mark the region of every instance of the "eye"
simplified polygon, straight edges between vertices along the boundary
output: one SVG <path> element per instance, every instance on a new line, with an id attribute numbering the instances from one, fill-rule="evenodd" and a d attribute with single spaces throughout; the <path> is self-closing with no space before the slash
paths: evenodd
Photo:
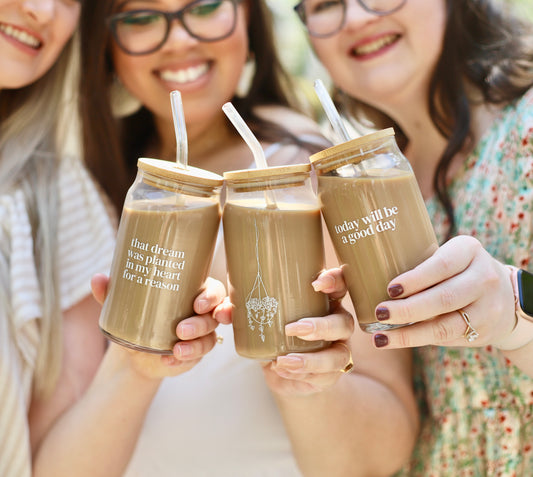
<path id="1" fill-rule="evenodd" d="M 308 3 L 308 14 L 316 14 L 323 13 L 342 6 L 342 1 L 334 0 L 321 1 L 319 0 L 315 0 Z"/>
<path id="2" fill-rule="evenodd" d="M 161 14 L 151 11 L 136 11 L 138 12 L 133 12 L 122 17 L 120 21 L 123 25 L 135 27 L 136 26 L 138 27 L 152 24 L 161 21 Z"/>
<path id="3" fill-rule="evenodd" d="M 205 16 L 211 15 L 212 13 L 216 12 L 224 2 L 222 1 L 206 1 L 202 2 L 192 5 L 191 7 L 187 12 L 188 14 L 200 17 Z"/>

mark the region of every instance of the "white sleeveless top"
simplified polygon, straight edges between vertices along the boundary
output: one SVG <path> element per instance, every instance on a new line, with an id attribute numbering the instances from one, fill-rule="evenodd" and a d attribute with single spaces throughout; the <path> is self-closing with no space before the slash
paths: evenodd
<path id="1" fill-rule="evenodd" d="M 281 416 L 265 380 L 260 364 L 254 360 L 241 357 L 235 351 L 232 325 L 219 325 L 216 333 L 224 338 L 223 344 L 218 344 L 191 370 L 181 375 L 164 380 L 149 410 L 134 454 L 124 477 L 301 477 Z M 325 148 L 329 146 L 322 136 L 308 135 L 300 139 L 316 142 Z M 214 262 L 224 254 L 221 232 L 219 233 Z M 266 158 L 274 154 L 284 144 L 276 143 L 265 150 Z"/>
<path id="2" fill-rule="evenodd" d="M 31 477 L 31 456 L 27 415 L 30 403 L 33 377 L 39 341 L 39 319 L 41 315 L 41 298 L 33 252 L 34 242 L 22 191 L 17 190 L 12 193 L 0 195 L 0 240 L 9 246 L 11 251 L 8 264 L 9 276 L 0 278 L 6 280 L 10 295 L 11 312 L 6 317 L 4 307 L 0 308 L 0 477 Z M 62 310 L 66 310 L 91 293 L 89 280 L 97 272 L 109 273 L 115 239 L 115 230 L 98 190 L 79 160 L 65 158 L 61 163 L 59 175 L 59 217 L 58 232 L 60 295 Z"/>

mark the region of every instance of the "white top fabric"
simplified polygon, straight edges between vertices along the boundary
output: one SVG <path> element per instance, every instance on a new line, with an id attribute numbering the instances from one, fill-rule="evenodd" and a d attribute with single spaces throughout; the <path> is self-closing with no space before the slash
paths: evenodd
<path id="1" fill-rule="evenodd" d="M 276 405 L 265 383 L 260 365 L 255 361 L 238 356 L 233 345 L 233 334 L 231 325 L 220 325 L 216 333 L 224 338 L 223 344 L 219 344 L 196 366 L 190 371 L 177 377 L 164 380 L 150 408 L 134 455 L 124 477 L 294 477 L 301 476 L 291 451 L 291 446 Z"/>
<path id="2" fill-rule="evenodd" d="M 7 317 L 1 307 L 0 312 L 0 477 L 31 477 L 31 457 L 27 416 L 31 395 L 33 375 L 39 342 L 39 319 L 41 315 L 41 298 L 33 252 L 34 242 L 22 191 L 17 189 L 14 193 L 0 195 L 0 241 L 9 244 L 11 251 L 8 265 L 10 276 L 5 278 L 9 287 L 11 311 Z M 115 239 L 115 230 L 98 190 L 79 160 L 65 158 L 61 163 L 59 177 L 59 213 L 58 236 L 61 309 L 66 310 L 91 293 L 89 280 L 97 272 L 109 273 Z"/>

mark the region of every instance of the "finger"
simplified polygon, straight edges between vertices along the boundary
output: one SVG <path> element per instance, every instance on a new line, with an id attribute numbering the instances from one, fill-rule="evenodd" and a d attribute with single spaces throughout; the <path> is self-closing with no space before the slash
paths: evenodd
<path id="1" fill-rule="evenodd" d="M 338 299 L 344 297 L 347 291 L 341 268 L 335 268 L 322 271 L 312 284 L 314 290 L 329 294 L 331 299 Z"/>
<path id="2" fill-rule="evenodd" d="M 218 323 L 225 324 L 232 324 L 232 314 L 233 306 L 230 301 L 229 297 L 225 297 L 221 304 L 216 306 L 213 312 L 213 317 Z"/>
<path id="3" fill-rule="evenodd" d="M 466 339 L 465 334 L 468 328 L 464 320 L 458 311 L 445 314 L 423 322 L 408 326 L 374 334 L 373 339 L 374 345 L 378 348 L 408 348 L 429 345 L 452 346 L 482 346 L 487 344 L 487 340 L 483 338 L 470 342 Z M 474 329 L 478 326 L 470 320 Z"/>
<path id="4" fill-rule="evenodd" d="M 210 277 L 208 277 L 205 283 L 205 287 L 201 293 L 196 298 L 194 302 L 194 311 L 198 314 L 204 314 L 209 312 L 222 302 L 226 295 L 226 291 L 224 286 L 221 282 Z"/>
<path id="5" fill-rule="evenodd" d="M 474 269 L 469 273 L 463 273 L 453 277 L 431 288 L 404 299 L 387 301 L 379 304 L 376 309 L 376 317 L 381 323 L 394 324 L 403 324 L 419 322 L 465 307 L 480 298 L 483 294 L 483 281 L 480 276 Z"/>
<path id="6" fill-rule="evenodd" d="M 437 284 L 458 274 L 465 270 L 473 260 L 475 256 L 482 248 L 480 242 L 472 237 L 464 236 L 459 236 L 453 238 L 444 244 L 430 257 L 413 269 L 402 274 L 397 277 L 390 282 L 388 288 L 389 295 L 393 298 L 402 298 L 419 292 Z"/>
<path id="7" fill-rule="evenodd" d="M 212 350 L 216 343 L 216 334 L 213 332 L 198 339 L 177 342 L 173 348 L 173 354 L 176 359 L 184 361 L 196 360 L 202 357 Z"/>
<path id="8" fill-rule="evenodd" d="M 103 304 L 107 293 L 107 289 L 109 280 L 107 276 L 103 274 L 95 274 L 91 279 L 91 287 L 92 293 L 94 297 L 99 304 Z"/>
<path id="9" fill-rule="evenodd" d="M 354 320 L 350 313 L 341 307 L 338 312 L 333 314 L 327 315 L 323 317 L 313 317 L 303 318 L 295 322 L 285 325 L 285 332 L 287 336 L 296 336 L 307 341 L 325 340 L 327 341 L 346 340 L 353 334 L 354 328 Z"/>
<path id="10" fill-rule="evenodd" d="M 218 322 L 213 319 L 210 315 L 203 315 L 199 316 L 194 316 L 183 320 L 179 322 L 176 328 L 176 335 L 181 340 L 190 340 L 202 337 L 214 331 L 218 325 Z"/>
<path id="11" fill-rule="evenodd" d="M 292 373 L 295 375 L 300 375 L 300 379 L 308 379 L 312 376 L 331 373 L 338 374 L 343 371 L 351 360 L 351 354 L 347 345 L 338 342 L 332 344 L 329 348 L 317 352 L 303 353 L 291 353 L 287 355 L 277 357 L 271 367 L 276 371 L 283 371 Z"/>

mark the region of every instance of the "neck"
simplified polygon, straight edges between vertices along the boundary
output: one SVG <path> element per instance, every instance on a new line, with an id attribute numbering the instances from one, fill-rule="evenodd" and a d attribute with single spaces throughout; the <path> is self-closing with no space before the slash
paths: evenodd
<path id="1" fill-rule="evenodd" d="M 224 171 L 247 168 L 252 159 L 245 143 L 222 113 L 207 126 L 205 125 L 194 127 L 187 126 L 188 165 L 208 170 L 221 175 Z M 173 122 L 166 119 L 156 118 L 157 138 L 153 150 L 155 156 L 165 160 L 174 161 L 176 157 L 176 139 Z"/>

